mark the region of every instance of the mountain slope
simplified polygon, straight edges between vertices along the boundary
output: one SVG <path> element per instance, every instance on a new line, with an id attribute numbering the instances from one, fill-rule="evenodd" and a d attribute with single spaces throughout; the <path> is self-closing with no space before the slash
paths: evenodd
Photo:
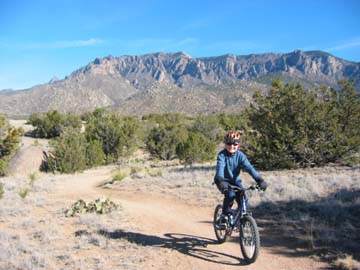
<path id="1" fill-rule="evenodd" d="M 353 79 L 357 82 L 356 87 L 360 90 L 360 64 L 341 59 L 320 51 L 295 51 L 287 54 L 275 54 L 271 53 L 245 56 L 226 55 L 215 57 L 193 58 L 185 53 L 158 53 L 139 56 L 128 56 L 97 58 L 87 65 L 75 71 L 63 80 L 53 80 L 48 84 L 40 85 L 23 91 L 0 91 L 0 112 L 13 116 L 26 115 L 39 111 L 58 110 L 64 112 L 81 112 L 91 110 L 100 107 L 110 107 L 125 113 L 170 112 L 206 113 L 224 111 L 237 111 L 250 102 L 252 93 L 256 90 L 265 91 L 272 79 L 278 78 L 288 82 L 299 82 L 308 87 L 321 84 L 335 87 L 339 79 Z M 235 99 L 228 99 L 229 95 Z"/>

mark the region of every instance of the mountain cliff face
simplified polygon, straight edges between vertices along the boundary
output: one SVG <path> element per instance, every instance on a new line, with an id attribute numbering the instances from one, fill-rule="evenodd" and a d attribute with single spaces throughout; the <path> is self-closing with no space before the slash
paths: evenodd
<path id="1" fill-rule="evenodd" d="M 194 113 L 200 112 L 204 113 L 224 111 L 238 111 L 250 102 L 252 94 L 255 90 L 266 91 L 267 85 L 273 78 L 279 78 L 287 81 L 300 82 L 306 85 L 323 84 L 334 87 L 339 79 L 353 79 L 357 81 L 356 88 L 360 87 L 360 64 L 337 58 L 329 54 L 318 51 L 302 52 L 301 50 L 286 54 L 265 54 L 241 56 L 229 55 L 201 58 L 193 58 L 185 53 L 158 53 L 139 56 L 128 56 L 97 58 L 87 65 L 75 71 L 63 80 L 53 80 L 48 84 L 36 86 L 26 90 L 10 92 L 6 91 L 0 91 L 0 112 L 13 116 L 30 114 L 34 112 L 52 110 L 80 112 L 101 107 L 110 107 L 126 113 L 169 112 L 167 111 Z M 234 98 L 228 99 L 229 94 Z"/>
<path id="2" fill-rule="evenodd" d="M 129 81 L 135 88 L 142 89 L 148 88 L 149 84 L 156 82 L 169 84 L 184 88 L 192 88 L 200 86 L 215 86 L 225 82 L 234 82 L 240 80 L 254 80 L 275 73 L 286 73 L 296 79 L 297 77 L 309 82 L 335 85 L 339 79 L 350 78 L 359 78 L 360 74 L 360 64 L 346 61 L 335 57 L 323 52 L 310 52 L 294 51 L 296 52 L 285 54 L 268 54 L 241 56 L 227 55 L 217 57 L 199 58 L 193 58 L 184 53 L 168 54 L 163 53 L 151 54 L 140 56 L 123 56 L 115 58 L 111 56 L 101 59 L 97 58 L 93 62 L 73 73 L 70 77 L 76 77 L 85 74 L 98 74 L 109 75 L 120 74 L 120 76 Z"/>

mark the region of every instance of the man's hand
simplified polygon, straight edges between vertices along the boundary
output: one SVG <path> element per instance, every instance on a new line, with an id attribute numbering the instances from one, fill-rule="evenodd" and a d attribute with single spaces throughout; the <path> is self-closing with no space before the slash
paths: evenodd
<path id="1" fill-rule="evenodd" d="M 259 186 L 260 190 L 264 191 L 266 190 L 268 186 L 264 179 L 260 178 L 259 180 L 258 178 L 257 185 Z"/>
<path id="2" fill-rule="evenodd" d="M 224 194 L 224 193 L 228 188 L 227 182 L 226 184 L 225 181 L 220 179 L 216 179 L 215 182 L 215 183 L 222 194 Z"/>

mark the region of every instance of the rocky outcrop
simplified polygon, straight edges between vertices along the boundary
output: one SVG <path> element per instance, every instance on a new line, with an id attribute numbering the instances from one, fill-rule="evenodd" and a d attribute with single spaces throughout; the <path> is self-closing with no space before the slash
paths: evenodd
<path id="1" fill-rule="evenodd" d="M 19 91 L 0 91 L 0 111 L 12 115 L 27 115 L 37 111 L 46 111 L 54 109 L 64 112 L 71 111 L 80 112 L 101 107 L 109 107 L 116 108 L 122 111 L 132 111 L 140 104 L 148 104 L 165 112 L 167 108 L 178 110 L 172 103 L 180 105 L 179 94 L 186 96 L 189 95 L 196 99 L 212 100 L 215 89 L 218 100 L 212 103 L 220 110 L 226 108 L 226 103 L 220 98 L 235 90 L 243 96 L 247 96 L 253 91 L 245 87 L 246 82 L 256 81 L 260 83 L 268 83 L 275 78 L 284 78 L 288 81 L 301 82 L 308 85 L 323 84 L 333 87 L 337 85 L 339 79 L 357 80 L 356 88 L 360 89 L 360 64 L 337 58 L 327 53 L 319 51 L 304 52 L 299 50 L 285 54 L 279 54 L 269 53 L 265 54 L 238 56 L 231 54 L 215 57 L 194 58 L 183 52 L 171 54 L 167 53 L 158 53 L 139 56 L 126 56 L 97 58 L 87 65 L 75 71 L 63 80 L 53 79 L 49 84 L 39 85 L 27 90 Z M 194 111 L 194 105 L 187 101 L 190 111 Z M 156 102 L 169 104 L 156 105 L 152 99 L 156 96 Z M 265 85 L 257 84 L 257 89 L 264 89 Z M 153 108 L 142 108 L 147 112 Z"/>

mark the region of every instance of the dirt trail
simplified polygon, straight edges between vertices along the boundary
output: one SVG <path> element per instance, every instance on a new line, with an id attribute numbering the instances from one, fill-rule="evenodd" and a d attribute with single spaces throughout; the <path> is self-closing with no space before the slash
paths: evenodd
<path id="1" fill-rule="evenodd" d="M 41 208 L 33 215 L 43 216 L 46 220 L 50 213 L 70 204 L 79 199 L 90 200 L 103 196 L 107 196 L 120 205 L 127 215 L 128 228 L 137 228 L 132 230 L 122 228 L 121 221 L 113 220 L 119 224 L 115 239 L 123 239 L 143 247 L 159 248 L 158 256 L 150 257 L 149 261 L 145 261 L 134 269 L 210 269 L 217 269 L 282 270 L 327 269 L 327 265 L 283 245 L 279 245 L 278 240 L 285 241 L 278 235 L 271 235 L 265 224 L 260 224 L 260 233 L 264 244 L 261 248 L 259 259 L 253 264 L 247 266 L 242 257 L 238 242 L 238 237 L 232 237 L 225 243 L 221 245 L 216 243 L 212 223 L 214 205 L 207 207 L 197 207 L 168 194 L 157 194 L 138 191 L 133 186 L 125 185 L 118 189 L 106 189 L 102 184 L 111 178 L 112 167 L 102 167 L 102 168 L 86 171 L 80 174 L 57 176 L 53 187 L 47 195 L 47 199 L 52 203 L 50 208 Z M 63 234 L 67 237 L 74 237 L 75 228 L 68 224 L 62 224 Z M 122 252 L 120 256 L 133 256 L 132 251 L 127 249 L 115 252 Z M 78 252 L 79 257 L 91 256 L 91 251 Z M 26 138 L 22 148 L 33 144 L 33 140 Z M 57 243 L 61 249 L 61 242 Z M 109 233 L 111 242 L 111 231 Z"/>
<path id="2" fill-rule="evenodd" d="M 56 199 L 64 200 L 69 202 L 79 198 L 92 199 L 102 196 L 108 196 L 122 206 L 133 226 L 138 229 L 131 231 L 121 231 L 122 237 L 144 246 L 158 247 L 170 250 L 167 269 L 237 269 L 241 268 L 254 270 L 259 269 L 269 270 L 278 269 L 294 269 L 325 269 L 327 265 L 304 255 L 299 256 L 295 250 L 284 250 L 276 244 L 275 236 L 273 240 L 271 235 L 262 235 L 266 246 L 262 247 L 259 258 L 253 265 L 247 265 L 242 258 L 238 242 L 238 237 L 233 237 L 227 242 L 221 245 L 216 243 L 212 225 L 213 207 L 195 207 L 186 203 L 167 196 L 156 196 L 144 193 L 137 194 L 132 191 L 122 188 L 121 191 L 102 188 L 101 184 L 111 178 L 111 170 L 107 168 L 97 169 L 67 177 L 61 181 L 61 185 L 52 196 Z M 151 264 L 154 269 L 164 269 L 163 258 L 159 257 L 156 261 L 152 260 Z"/>

